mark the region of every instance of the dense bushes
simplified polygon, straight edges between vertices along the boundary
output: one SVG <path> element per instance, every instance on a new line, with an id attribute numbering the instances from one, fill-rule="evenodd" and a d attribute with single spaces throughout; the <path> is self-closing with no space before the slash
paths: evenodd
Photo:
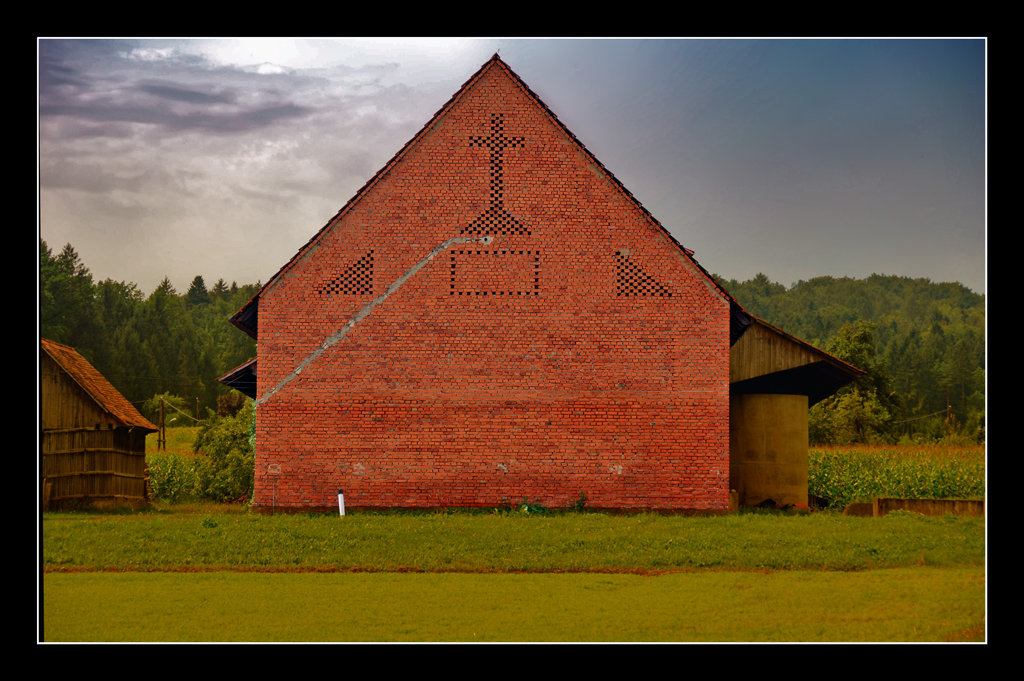
<path id="1" fill-rule="evenodd" d="M 154 500 L 169 502 L 177 502 L 191 500 L 200 498 L 197 466 L 201 463 L 198 456 L 176 452 L 155 452 L 146 454 L 150 484 Z"/>
<path id="2" fill-rule="evenodd" d="M 216 501 L 237 501 L 251 499 L 254 485 L 254 454 L 250 436 L 254 417 L 254 404 L 250 401 L 233 416 L 215 416 L 205 422 L 198 435 L 194 446 L 195 451 L 205 455 L 205 465 L 201 467 L 200 483 L 203 497 Z"/>
<path id="3" fill-rule="evenodd" d="M 154 500 L 173 502 L 195 499 L 204 499 L 221 502 L 250 500 L 253 494 L 254 476 L 254 455 L 251 437 L 254 415 L 253 402 L 247 401 L 246 405 L 232 416 L 213 416 L 203 422 L 193 446 L 194 454 L 179 452 L 159 452 L 146 455 Z"/>

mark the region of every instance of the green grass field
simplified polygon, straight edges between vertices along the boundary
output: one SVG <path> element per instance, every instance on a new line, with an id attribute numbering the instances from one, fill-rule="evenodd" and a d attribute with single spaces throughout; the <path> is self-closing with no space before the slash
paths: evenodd
<path id="1" fill-rule="evenodd" d="M 40 635 L 43 641 L 576 641 L 580 642 L 813 641 L 983 641 L 985 637 L 985 527 L 983 518 L 927 517 L 902 512 L 878 519 L 846 517 L 836 513 L 792 514 L 768 512 L 713 516 L 615 515 L 596 513 L 533 515 L 517 512 L 469 513 L 385 513 L 262 515 L 238 506 L 182 505 L 134 514 L 43 513 L 43 605 Z"/>
<path id="2" fill-rule="evenodd" d="M 584 573 L 240 573 L 219 571 L 198 573 L 51 573 L 45 575 L 43 636 L 46 641 L 339 642 L 752 642 L 981 641 L 984 635 L 984 569 L 972 568 L 903 568 L 860 571 L 708 571 L 651 576 Z"/>
<path id="3" fill-rule="evenodd" d="M 122 513 L 50 512 L 42 513 L 40 641 L 49 642 L 982 642 L 986 640 L 986 534 L 984 518 L 928 517 L 899 511 L 883 518 L 846 517 L 837 511 L 798 514 L 770 511 L 704 516 L 572 512 L 535 515 L 517 510 L 326 514 L 258 514 L 243 505 L 159 501 L 149 510 Z M 984 447 L 814 447 L 810 453 L 810 492 L 833 502 L 832 508 L 878 496 L 984 497 Z M 155 452 L 155 436 L 148 440 L 151 471 L 174 498 L 189 498 L 197 428 L 169 428 L 167 452 Z"/>

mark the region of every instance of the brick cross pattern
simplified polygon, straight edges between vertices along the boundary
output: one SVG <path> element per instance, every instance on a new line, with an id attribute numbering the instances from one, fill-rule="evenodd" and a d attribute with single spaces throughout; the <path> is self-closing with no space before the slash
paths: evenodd
<path id="1" fill-rule="evenodd" d="M 628 257 L 620 251 L 616 251 L 616 258 L 618 273 L 618 296 L 632 296 L 671 297 L 671 290 L 646 273 L 642 268 L 631 262 Z"/>
<path id="2" fill-rule="evenodd" d="M 525 137 L 511 137 L 504 134 L 503 113 L 493 113 L 491 117 L 491 133 L 485 136 L 470 136 L 470 145 L 490 148 L 490 206 L 468 226 L 462 229 L 462 233 L 485 234 L 498 233 L 502 234 L 511 233 L 530 234 L 530 230 L 504 208 L 503 197 L 504 192 L 503 185 L 504 150 L 509 147 L 523 147 Z"/>
<path id="3" fill-rule="evenodd" d="M 374 261 L 373 250 L 370 250 L 362 257 L 329 282 L 321 286 L 317 292 L 321 294 L 360 294 L 371 293 L 373 289 L 373 271 Z"/>

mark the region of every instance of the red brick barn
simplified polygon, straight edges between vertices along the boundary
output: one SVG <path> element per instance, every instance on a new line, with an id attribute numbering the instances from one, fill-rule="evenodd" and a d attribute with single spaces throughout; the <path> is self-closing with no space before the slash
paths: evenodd
<path id="1" fill-rule="evenodd" d="M 752 321 L 660 223 L 654 219 L 496 54 L 231 320 L 258 340 L 258 358 L 221 378 L 228 384 L 256 379 L 256 506 L 328 507 L 342 488 L 350 507 L 493 506 L 525 499 L 557 508 L 585 498 L 590 507 L 668 509 L 726 509 L 730 501 L 730 349 Z"/>

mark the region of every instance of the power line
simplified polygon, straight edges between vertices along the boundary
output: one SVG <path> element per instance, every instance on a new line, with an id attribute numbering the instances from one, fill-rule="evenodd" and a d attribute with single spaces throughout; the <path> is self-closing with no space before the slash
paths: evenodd
<path id="1" fill-rule="evenodd" d="M 947 413 L 947 409 L 943 409 L 929 414 L 924 415 L 901 420 L 892 422 L 894 424 L 904 423 L 906 422 L 918 420 L 939 414 L 943 414 Z"/>
<path id="2" fill-rule="evenodd" d="M 189 418 L 198 423 L 200 420 L 183 411 L 168 401 L 164 400 L 164 404 L 170 407 L 181 414 Z"/>

